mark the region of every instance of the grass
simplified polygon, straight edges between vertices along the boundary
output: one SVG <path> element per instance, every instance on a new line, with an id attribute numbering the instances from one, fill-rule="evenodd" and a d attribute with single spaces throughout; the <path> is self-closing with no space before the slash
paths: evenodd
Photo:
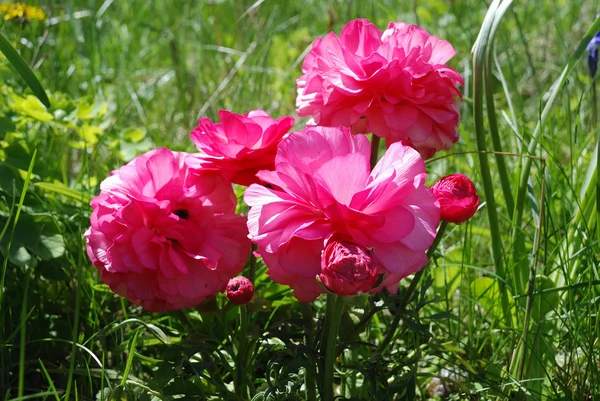
<path id="1" fill-rule="evenodd" d="M 0 22 L 0 30 L 34 69 L 54 105 L 48 110 L 79 114 L 74 119 L 48 122 L 27 103 L 20 109 L 13 103 L 0 104 L 0 241 L 4 285 L 0 294 L 0 399 L 182 399 L 238 399 L 233 388 L 237 309 L 223 306 L 221 298 L 198 309 L 167 314 L 148 314 L 113 295 L 101 282 L 85 254 L 82 236 L 89 222 L 88 200 L 109 172 L 152 145 L 194 151 L 188 135 L 200 115 L 215 118 L 220 108 L 243 112 L 261 107 L 273 115 L 294 115 L 295 86 L 304 54 L 314 38 L 339 29 L 349 20 L 364 16 L 383 28 L 392 20 L 419 23 L 434 35 L 450 40 L 457 52 L 450 64 L 465 77 L 459 144 L 427 164 L 431 183 L 446 173 L 461 172 L 474 180 L 485 201 L 474 219 L 460 226 L 449 226 L 432 262 L 409 299 L 403 299 L 411 279 L 404 280 L 398 297 L 383 295 L 355 300 L 341 320 L 343 357 L 336 370 L 339 395 L 356 399 L 426 399 L 429 389 L 449 392 L 449 398 L 587 400 L 600 398 L 600 296 L 596 196 L 597 129 L 591 83 L 583 58 L 587 40 L 600 26 L 594 19 L 599 3 L 560 0 L 488 4 L 470 0 L 438 1 L 275 1 L 57 1 L 30 2 L 44 7 L 49 17 L 45 23 Z M 303 377 L 319 356 L 302 344 L 319 338 L 325 306 L 322 298 L 310 310 L 293 302 L 285 288 L 270 283 L 261 262 L 257 267 L 258 298 L 248 306 L 248 390 L 253 394 L 271 390 L 272 399 L 304 399 Z M 14 70 L 0 66 L 0 96 L 28 93 Z M 405 301 L 401 324 L 385 353 L 379 354 L 366 344 L 380 344 Z M 489 7 L 508 6 L 502 19 L 484 18 Z M 303 316 L 314 324 L 314 332 L 304 332 Z"/>

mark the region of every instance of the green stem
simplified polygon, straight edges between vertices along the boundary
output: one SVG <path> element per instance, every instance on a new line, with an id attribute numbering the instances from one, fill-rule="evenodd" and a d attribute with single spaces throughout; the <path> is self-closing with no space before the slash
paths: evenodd
<path id="1" fill-rule="evenodd" d="M 514 200 L 513 198 L 504 157 L 506 156 L 501 154 L 503 151 L 498 128 L 494 103 L 493 90 L 493 79 L 492 75 L 493 55 L 492 49 L 488 49 L 488 53 L 486 58 L 485 79 L 485 90 L 487 113 L 490 131 L 496 161 L 501 185 L 509 217 L 512 218 L 514 210 Z"/>
<path id="2" fill-rule="evenodd" d="M 327 303 L 325 319 L 325 326 L 323 334 L 322 351 L 325 355 L 323 373 L 323 384 L 321 397 L 322 401 L 334 401 L 334 365 L 337 355 L 337 347 L 338 333 L 344 304 L 341 298 L 334 294 L 327 294 Z"/>
<path id="3" fill-rule="evenodd" d="M 393 320 L 380 346 L 380 353 L 384 352 L 386 348 L 390 345 L 396 333 L 401 317 L 417 286 L 424 273 L 425 267 L 415 274 L 415 275 L 409 287 L 403 297 L 397 309 Z M 442 221 L 436 234 L 434 241 L 427 252 L 427 257 L 431 259 L 442 239 L 448 225 L 448 222 Z"/>
<path id="4" fill-rule="evenodd" d="M 307 347 L 312 348 L 314 345 L 314 334 L 313 313 L 312 304 L 308 302 L 300 302 L 305 328 L 305 340 Z M 315 401 L 316 399 L 315 363 L 311 355 L 309 359 L 311 366 L 306 368 L 305 381 L 306 397 L 307 401 Z"/>
<path id="5" fill-rule="evenodd" d="M 597 98 L 596 83 L 594 79 L 592 82 L 592 100 L 593 104 L 592 113 L 592 128 L 597 131 L 596 161 L 596 166 L 600 165 L 600 130 L 598 130 L 598 121 Z M 596 213 L 597 217 L 600 217 L 600 174 L 596 174 Z M 597 219 L 596 227 L 597 237 L 600 242 L 600 220 Z"/>
<path id="6" fill-rule="evenodd" d="M 249 268 L 248 277 L 247 277 L 250 281 L 254 283 L 255 275 L 256 275 L 257 259 L 254 253 L 257 249 L 257 245 L 253 243 L 252 245 L 250 257 L 250 264 Z"/>
<path id="7" fill-rule="evenodd" d="M 240 305 L 240 324 L 238 334 L 238 344 L 236 360 L 234 386 L 235 388 L 235 394 L 243 398 L 247 397 L 247 385 L 246 381 L 247 375 L 248 341 L 247 337 L 248 325 L 248 314 L 246 305 Z M 248 274 L 248 279 L 254 283 L 256 272 L 257 260 L 254 252 L 257 248 L 255 244 L 252 244 L 250 256 L 250 264 Z"/>
<path id="8" fill-rule="evenodd" d="M 379 145 L 380 141 L 380 137 L 379 137 L 372 133 L 370 162 L 371 168 L 374 168 L 378 161 Z"/>
<path id="9" fill-rule="evenodd" d="M 30 280 L 30 275 L 27 270 L 25 273 L 25 282 L 24 287 L 21 314 L 20 341 L 20 348 L 19 352 L 20 356 L 19 361 L 18 397 L 23 397 L 24 393 L 25 360 L 26 334 L 27 324 L 26 326 L 27 320 L 28 296 Z"/>
<path id="10" fill-rule="evenodd" d="M 492 246 L 492 254 L 496 273 L 501 279 L 498 283 L 500 288 L 502 309 L 506 326 L 511 327 L 510 305 L 506 284 L 506 275 L 503 258 L 500 228 L 494 194 L 494 184 L 491 174 L 486 147 L 483 111 L 484 105 L 483 97 L 484 93 L 483 78 L 486 51 L 487 46 L 490 46 L 493 39 L 490 35 L 496 13 L 498 9 L 499 1 L 494 1 L 490 7 L 482 25 L 481 31 L 474 47 L 473 56 L 473 103 L 476 138 L 480 168 L 483 184 L 489 223 Z M 501 18 L 501 14 L 495 18 Z"/>
<path id="11" fill-rule="evenodd" d="M 247 321 L 248 319 L 246 305 L 240 305 L 240 329 L 238 332 L 238 346 L 235 370 L 235 378 L 234 382 L 235 390 L 235 394 L 243 398 L 247 396 L 246 376 L 247 372 Z"/>

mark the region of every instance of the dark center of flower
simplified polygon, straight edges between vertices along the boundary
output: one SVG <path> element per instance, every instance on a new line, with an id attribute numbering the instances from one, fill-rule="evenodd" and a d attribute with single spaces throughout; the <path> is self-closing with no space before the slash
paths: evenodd
<path id="1" fill-rule="evenodd" d="M 178 217 L 182 219 L 187 220 L 189 216 L 189 212 L 185 209 L 178 209 L 176 210 L 172 213 L 178 216 Z"/>

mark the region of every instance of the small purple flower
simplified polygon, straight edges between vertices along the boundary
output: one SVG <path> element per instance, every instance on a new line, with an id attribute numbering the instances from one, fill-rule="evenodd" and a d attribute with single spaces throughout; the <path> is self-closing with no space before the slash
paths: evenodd
<path id="1" fill-rule="evenodd" d="M 594 77 L 597 71 L 598 67 L 598 63 L 600 42 L 600 32 L 598 32 L 593 38 L 590 42 L 586 48 L 587 53 L 588 51 L 588 58 L 587 56 L 589 72 L 592 78 Z"/>

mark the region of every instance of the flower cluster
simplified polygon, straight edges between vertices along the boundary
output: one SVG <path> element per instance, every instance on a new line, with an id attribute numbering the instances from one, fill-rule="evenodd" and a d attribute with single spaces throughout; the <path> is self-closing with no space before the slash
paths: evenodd
<path id="1" fill-rule="evenodd" d="M 295 119 L 288 116 L 273 118 L 260 109 L 241 114 L 220 110 L 217 124 L 204 117 L 190 135 L 199 152 L 188 154 L 160 148 L 135 158 L 102 182 L 99 195 L 92 201 L 91 227 L 85 233 L 88 255 L 104 282 L 116 293 L 152 312 L 193 307 L 223 291 L 231 304 L 242 305 L 251 301 L 255 290 L 251 279 L 241 276 L 253 241 L 272 281 L 291 287 L 298 301 L 311 301 L 324 292 L 348 295 L 398 289 L 399 280 L 423 268 L 429 262 L 426 253 L 434 241 L 440 219 L 459 224 L 472 216 L 480 202 L 470 181 L 461 175 L 445 177 L 432 188 L 427 187 L 424 158 L 456 143 L 461 76 L 445 64 L 455 53 L 451 45 L 414 25 L 392 22 L 384 33 L 366 20 L 355 20 L 344 27 L 339 37 L 332 33 L 315 41 L 303 64 L 303 76 L 298 79 L 298 115 L 313 117 L 306 127 L 290 133 Z M 250 208 L 247 217 L 235 213 L 237 203 L 232 184 L 247 186 L 243 199 Z M 379 149 L 370 143 L 366 133 L 386 138 L 388 149 L 378 162 L 371 164 Z"/>
<path id="2" fill-rule="evenodd" d="M 46 16 L 42 9 L 34 6 L 30 6 L 23 3 L 5 3 L 0 5 L 0 15 L 4 15 L 3 19 L 6 21 L 11 20 L 17 20 L 22 22 L 36 20 L 43 21 Z"/>

